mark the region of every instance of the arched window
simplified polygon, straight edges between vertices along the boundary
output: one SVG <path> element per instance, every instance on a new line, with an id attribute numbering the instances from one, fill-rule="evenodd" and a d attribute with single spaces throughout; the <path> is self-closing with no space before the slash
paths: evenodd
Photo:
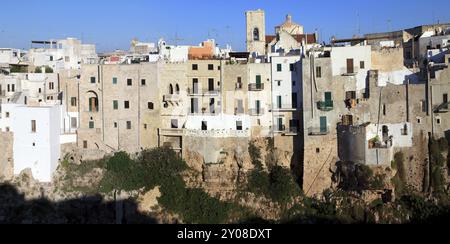
<path id="1" fill-rule="evenodd" d="M 259 33 L 259 29 L 258 28 L 254 28 L 253 35 L 254 42 L 255 41 L 259 41 L 260 40 Z"/>
<path id="2" fill-rule="evenodd" d="M 170 84 L 169 89 L 169 94 L 172 94 L 170 95 L 174 94 L 173 86 L 174 85 Z"/>
<path id="3" fill-rule="evenodd" d="M 89 112 L 97 112 L 99 111 L 99 107 L 98 96 L 95 92 L 91 91 L 89 91 L 88 94 L 88 104 Z"/>
<path id="4" fill-rule="evenodd" d="M 176 94 L 180 94 L 180 88 L 178 84 L 176 84 Z"/>

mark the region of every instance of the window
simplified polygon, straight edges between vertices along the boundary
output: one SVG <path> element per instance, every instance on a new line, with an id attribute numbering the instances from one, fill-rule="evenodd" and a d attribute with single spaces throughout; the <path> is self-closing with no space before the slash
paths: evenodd
<path id="1" fill-rule="evenodd" d="M 118 102 L 119 101 L 115 100 L 113 102 L 113 110 L 118 110 Z"/>
<path id="2" fill-rule="evenodd" d="M 125 109 L 129 109 L 130 108 L 130 104 L 129 101 L 124 101 L 124 107 Z"/>
<path id="3" fill-rule="evenodd" d="M 132 126 L 131 121 L 127 121 L 127 129 L 130 130 L 131 130 Z"/>
<path id="4" fill-rule="evenodd" d="M 214 70 L 214 65 L 212 64 L 208 64 L 208 70 Z"/>
<path id="5" fill-rule="evenodd" d="M 221 66 L 219 64 L 218 67 L 217 67 L 219 71 L 221 70 Z"/>
<path id="6" fill-rule="evenodd" d="M 141 79 L 141 86 L 145 86 L 146 84 L 146 80 L 145 79 Z"/>
<path id="7" fill-rule="evenodd" d="M 117 77 L 113 77 L 112 80 L 113 85 L 115 85 L 119 82 L 118 81 Z"/>
<path id="8" fill-rule="evenodd" d="M 10 127 L 6 127 L 5 131 L 6 129 L 6 132 L 10 132 Z"/>
<path id="9" fill-rule="evenodd" d="M 292 81 L 292 85 L 293 87 L 296 86 L 296 81 Z"/>
<path id="10" fill-rule="evenodd" d="M 54 82 L 49 82 L 49 89 L 52 90 L 54 89 Z"/>
<path id="11" fill-rule="evenodd" d="M 144 126 L 144 130 L 147 130 L 147 124 L 142 125 Z"/>
<path id="12" fill-rule="evenodd" d="M 259 41 L 260 39 L 259 30 L 258 28 L 254 28 L 253 33 L 253 40 L 255 41 Z"/>
<path id="13" fill-rule="evenodd" d="M 316 148 L 316 153 L 319 154 L 320 152 L 320 148 Z"/>
<path id="14" fill-rule="evenodd" d="M 444 108 L 447 109 L 448 109 L 448 94 L 446 93 L 444 94 L 443 95 L 443 100 Z"/>
<path id="15" fill-rule="evenodd" d="M 116 122 L 114 122 L 114 128 L 118 128 L 118 123 Z"/>
<path id="16" fill-rule="evenodd" d="M 295 64 L 290 64 L 290 72 L 293 72 L 295 69 Z"/>
<path id="17" fill-rule="evenodd" d="M 292 93 L 292 108 L 297 108 L 298 99 L 297 97 L 297 93 Z"/>
<path id="18" fill-rule="evenodd" d="M 87 141 L 83 141 L 83 148 L 86 149 L 88 148 L 88 142 Z"/>
<path id="19" fill-rule="evenodd" d="M 9 118 L 10 117 L 10 113 L 8 112 L 5 113 L 6 118 Z"/>
<path id="20" fill-rule="evenodd" d="M 441 49 L 441 45 L 439 44 L 437 44 L 436 49 Z"/>
<path id="21" fill-rule="evenodd" d="M 77 128 L 77 118 L 75 117 L 71 117 L 71 128 L 73 129 Z"/>
<path id="22" fill-rule="evenodd" d="M 441 123 L 441 119 L 439 118 L 438 117 L 436 121 L 439 126 Z"/>
<path id="23" fill-rule="evenodd" d="M 365 62 L 364 61 L 360 61 L 360 69 L 365 69 Z"/>
<path id="24" fill-rule="evenodd" d="M 99 110 L 98 102 L 98 98 L 96 97 L 90 97 L 89 100 L 89 112 L 98 112 Z"/>
<path id="25" fill-rule="evenodd" d="M 69 56 L 65 56 L 65 62 L 70 62 L 70 57 Z"/>
<path id="26" fill-rule="evenodd" d="M 316 67 L 316 78 L 321 78 L 322 77 L 321 70 L 321 66 L 317 66 L 319 67 Z"/>
<path id="27" fill-rule="evenodd" d="M 282 72 L 282 64 L 277 64 L 277 72 Z"/>
<path id="28" fill-rule="evenodd" d="M 94 121 L 89 121 L 89 129 L 94 129 L 95 128 L 95 124 Z"/>
<path id="29" fill-rule="evenodd" d="M 24 104 L 27 105 L 27 96 L 25 96 L 24 99 Z"/>
<path id="30" fill-rule="evenodd" d="M 192 64 L 192 70 L 198 70 L 198 64 Z"/>
<path id="31" fill-rule="evenodd" d="M 96 84 L 96 77 L 90 77 L 90 83 L 94 84 L 95 82 Z"/>
<path id="32" fill-rule="evenodd" d="M 15 84 L 11 84 L 11 91 L 14 92 L 15 92 Z"/>
<path id="33" fill-rule="evenodd" d="M 176 119 L 172 119 L 171 122 L 171 128 L 174 129 L 178 129 L 178 120 Z"/>
<path id="34" fill-rule="evenodd" d="M 154 103 L 150 102 L 148 102 L 148 109 L 153 110 L 154 108 Z"/>
<path id="35" fill-rule="evenodd" d="M 132 79 L 127 79 L 127 86 L 132 86 Z"/>
<path id="36" fill-rule="evenodd" d="M 71 97 L 71 106 L 73 107 L 77 106 L 77 98 L 75 97 Z"/>
<path id="37" fill-rule="evenodd" d="M 38 90 L 38 93 L 42 93 L 42 89 L 40 87 Z"/>
<path id="38" fill-rule="evenodd" d="M 36 133 L 36 120 L 31 120 L 31 131 L 32 133 Z"/>
<path id="39" fill-rule="evenodd" d="M 202 121 L 202 129 L 201 127 L 202 131 L 206 131 L 208 127 L 207 126 L 207 121 Z"/>
<path id="40" fill-rule="evenodd" d="M 417 123 L 420 124 L 421 124 L 421 118 L 417 118 Z"/>
<path id="41" fill-rule="evenodd" d="M 386 116 L 386 104 L 383 104 L 383 115 Z"/>
<path id="42" fill-rule="evenodd" d="M 53 56 L 50 56 L 49 59 L 51 61 L 53 61 Z"/>
<path id="43" fill-rule="evenodd" d="M 7 92 L 10 92 L 10 84 L 7 84 Z"/>
<path id="44" fill-rule="evenodd" d="M 213 78 L 209 78 L 208 81 L 208 91 L 214 91 L 214 79 Z"/>
<path id="45" fill-rule="evenodd" d="M 241 77 L 237 77 L 237 80 L 236 89 L 242 89 L 242 78 Z"/>
<path id="46" fill-rule="evenodd" d="M 240 131 L 244 130 L 243 129 L 242 121 L 236 121 L 236 130 Z"/>
<path id="47" fill-rule="evenodd" d="M 422 107 L 422 112 L 427 112 L 427 105 L 425 100 L 421 100 L 420 103 L 421 109 Z"/>
<path id="48" fill-rule="evenodd" d="M 277 82 L 277 86 L 281 86 L 281 82 L 283 81 L 279 80 Z"/>
<path id="49" fill-rule="evenodd" d="M 35 141 L 34 143 L 33 141 L 32 146 L 35 147 L 36 145 Z"/>

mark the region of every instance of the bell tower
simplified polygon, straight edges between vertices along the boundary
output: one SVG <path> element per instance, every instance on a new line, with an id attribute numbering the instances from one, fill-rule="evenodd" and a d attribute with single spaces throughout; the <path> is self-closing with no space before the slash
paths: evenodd
<path id="1" fill-rule="evenodd" d="M 266 55 L 266 47 L 265 38 L 266 34 L 265 29 L 265 12 L 260 9 L 253 11 L 246 11 L 246 32 L 247 32 L 246 36 L 247 52 L 253 53 L 257 53 L 259 55 Z"/>

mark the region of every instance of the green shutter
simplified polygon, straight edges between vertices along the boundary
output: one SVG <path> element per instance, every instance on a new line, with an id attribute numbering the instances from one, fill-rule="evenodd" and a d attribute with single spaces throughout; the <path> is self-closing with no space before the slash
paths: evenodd
<path id="1" fill-rule="evenodd" d="M 323 116 L 324 117 L 320 117 L 320 132 L 324 133 L 327 132 L 327 117 Z"/>
<path id="2" fill-rule="evenodd" d="M 117 84 L 117 78 L 115 76 L 113 79 L 113 84 Z"/>
<path id="3" fill-rule="evenodd" d="M 261 75 L 256 75 L 256 84 L 259 85 L 261 84 Z"/>

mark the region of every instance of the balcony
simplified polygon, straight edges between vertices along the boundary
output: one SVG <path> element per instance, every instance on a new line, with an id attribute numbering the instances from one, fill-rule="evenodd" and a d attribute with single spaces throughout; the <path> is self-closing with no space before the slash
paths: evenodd
<path id="1" fill-rule="evenodd" d="M 249 115 L 252 116 L 261 116 L 265 114 L 265 110 L 261 108 L 257 109 L 253 108 L 255 109 L 249 109 Z"/>
<path id="2" fill-rule="evenodd" d="M 450 102 L 446 102 L 448 103 L 443 103 L 440 105 L 435 107 L 434 112 L 435 113 L 447 113 L 449 112 L 449 108 Z"/>
<path id="3" fill-rule="evenodd" d="M 215 107 L 213 111 L 212 111 L 208 109 L 204 108 L 201 110 L 191 110 L 191 108 L 188 108 L 188 110 L 187 114 L 190 116 L 217 116 L 219 115 L 221 110 L 220 107 Z"/>
<path id="4" fill-rule="evenodd" d="M 220 93 L 220 89 L 209 90 L 209 89 L 204 90 L 194 89 L 190 89 L 189 87 L 188 91 L 188 95 L 191 96 L 218 96 Z"/>
<path id="5" fill-rule="evenodd" d="M 299 129 L 296 127 L 288 127 L 290 128 L 286 128 L 284 132 L 282 132 L 282 135 L 285 136 L 294 136 L 298 135 Z"/>
<path id="6" fill-rule="evenodd" d="M 348 109 L 352 109 L 357 107 L 357 100 L 355 99 L 348 99 L 345 101 L 346 105 L 346 106 Z"/>
<path id="7" fill-rule="evenodd" d="M 183 129 L 171 128 L 169 129 L 158 129 L 159 133 L 159 135 L 172 136 L 182 136 L 184 131 Z"/>
<path id="8" fill-rule="evenodd" d="M 322 136 L 327 135 L 331 132 L 330 131 L 329 127 L 311 127 L 309 128 L 308 129 L 308 135 L 313 136 Z"/>
<path id="9" fill-rule="evenodd" d="M 163 99 L 165 103 L 166 102 L 180 102 L 181 100 L 181 96 L 178 94 L 167 94 L 169 95 L 164 95 Z"/>
<path id="10" fill-rule="evenodd" d="M 350 68 L 341 68 L 340 72 L 342 75 L 343 76 L 355 76 L 359 71 L 359 67 L 355 66 L 354 68 L 353 66 L 353 70 L 350 66 Z"/>
<path id="11" fill-rule="evenodd" d="M 324 111 L 330 111 L 334 109 L 334 102 L 332 100 L 329 100 L 325 101 L 321 101 L 317 103 L 318 107 L 319 110 Z"/>
<path id="12" fill-rule="evenodd" d="M 292 112 L 297 110 L 297 108 L 296 108 L 291 104 L 279 104 L 277 105 L 273 105 L 272 109 L 271 110 L 271 111 L 276 112 Z"/>
<path id="13" fill-rule="evenodd" d="M 249 84 L 249 91 L 263 91 L 264 89 L 264 84 L 260 83 L 251 83 L 253 84 Z"/>
<path id="14" fill-rule="evenodd" d="M 235 113 L 233 114 L 237 115 L 241 115 L 245 113 L 244 108 L 240 107 L 242 108 L 235 108 Z"/>

